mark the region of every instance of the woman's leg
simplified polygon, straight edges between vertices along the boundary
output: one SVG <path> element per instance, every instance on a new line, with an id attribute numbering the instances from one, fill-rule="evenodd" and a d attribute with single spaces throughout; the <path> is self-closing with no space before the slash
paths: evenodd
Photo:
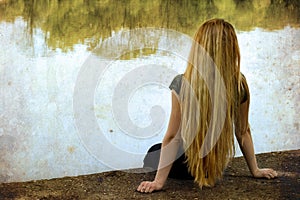
<path id="1" fill-rule="evenodd" d="M 193 179 L 193 178 L 188 171 L 188 169 L 187 165 L 185 161 L 185 156 L 183 152 L 181 151 L 177 152 L 179 153 L 181 152 L 182 155 L 177 155 L 180 156 L 176 161 L 175 160 L 170 171 L 169 176 L 170 178 L 183 179 Z M 144 168 L 149 167 L 153 169 L 153 171 L 157 171 L 160 155 L 161 143 L 153 145 L 148 151 L 147 154 L 144 159 Z"/>

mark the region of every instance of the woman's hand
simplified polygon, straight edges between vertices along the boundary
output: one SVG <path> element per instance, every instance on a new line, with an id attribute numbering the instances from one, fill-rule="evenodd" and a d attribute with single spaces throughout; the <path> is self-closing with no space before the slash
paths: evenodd
<path id="1" fill-rule="evenodd" d="M 144 181 L 142 182 L 141 182 L 137 189 L 137 191 L 144 193 L 152 193 L 150 192 L 161 190 L 163 186 L 163 184 L 158 183 L 160 182 L 155 181 L 149 182 L 151 181 Z"/>
<path id="2" fill-rule="evenodd" d="M 253 172 L 253 176 L 256 178 L 264 178 L 271 179 L 276 178 L 278 174 L 277 173 L 275 170 L 269 168 L 261 169 L 257 168 L 259 169 L 257 169 Z"/>

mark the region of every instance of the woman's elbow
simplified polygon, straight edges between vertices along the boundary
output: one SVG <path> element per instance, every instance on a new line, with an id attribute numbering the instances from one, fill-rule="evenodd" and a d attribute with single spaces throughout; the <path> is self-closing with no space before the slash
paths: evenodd
<path id="1" fill-rule="evenodd" d="M 181 138 L 175 135 L 170 135 L 172 134 L 168 135 L 168 133 L 164 138 L 162 142 L 164 146 L 165 145 L 166 145 L 172 142 L 173 143 L 180 143 Z"/>
<path id="2" fill-rule="evenodd" d="M 235 135 L 236 135 L 236 138 L 240 146 L 243 146 L 245 140 L 248 140 L 246 139 L 251 138 L 251 133 L 249 125 L 244 131 L 237 132 Z"/>

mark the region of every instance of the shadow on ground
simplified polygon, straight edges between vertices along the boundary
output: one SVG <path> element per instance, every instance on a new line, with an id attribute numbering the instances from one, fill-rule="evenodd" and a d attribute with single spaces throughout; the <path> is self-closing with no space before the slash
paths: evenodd
<path id="1" fill-rule="evenodd" d="M 300 162 L 300 150 L 294 150 L 292 151 L 279 152 L 260 154 L 257 155 L 259 166 L 275 168 L 279 174 L 278 178 L 272 180 L 262 179 L 254 179 L 249 172 L 243 157 L 236 158 L 231 162 L 229 167 L 225 171 L 223 180 L 218 182 L 215 187 L 199 189 L 197 185 L 192 181 L 187 181 L 168 179 L 167 183 L 162 191 L 149 194 L 142 194 L 135 191 L 136 188 L 142 180 L 146 180 L 153 179 L 154 173 L 143 173 L 143 169 L 138 169 L 126 171 L 117 171 L 74 177 L 68 177 L 56 179 L 13 183 L 0 183 L 0 199 L 82 199 L 177 199 L 204 199 L 208 200 L 213 199 L 281 199 L 300 199 L 300 180 L 299 176 L 300 172 L 299 166 Z"/>

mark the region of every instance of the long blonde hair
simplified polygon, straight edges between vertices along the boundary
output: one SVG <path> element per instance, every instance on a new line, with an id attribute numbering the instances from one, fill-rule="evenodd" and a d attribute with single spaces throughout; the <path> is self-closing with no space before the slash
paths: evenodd
<path id="1" fill-rule="evenodd" d="M 185 150 L 187 164 L 191 174 L 200 187 L 205 186 L 213 186 L 217 180 L 221 178 L 224 170 L 230 160 L 234 155 L 234 129 L 239 126 L 238 115 L 238 111 L 240 103 L 240 55 L 238 43 L 235 31 L 231 24 L 221 19 L 211 19 L 200 26 L 194 37 L 194 43 L 191 49 L 188 65 L 183 77 L 182 85 L 180 94 L 181 102 L 181 133 Z"/>

